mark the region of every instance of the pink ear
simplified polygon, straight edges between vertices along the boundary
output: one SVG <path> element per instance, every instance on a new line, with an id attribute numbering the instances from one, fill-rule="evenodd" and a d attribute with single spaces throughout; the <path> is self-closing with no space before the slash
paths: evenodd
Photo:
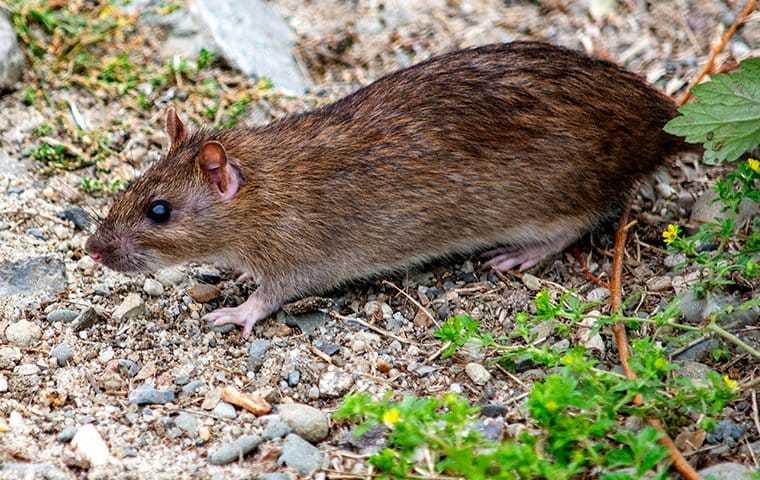
<path id="1" fill-rule="evenodd" d="M 207 141 L 201 148 L 198 158 L 199 166 L 208 174 L 211 181 L 218 190 L 223 200 L 231 200 L 236 194 L 239 188 L 239 179 L 235 171 L 233 166 L 228 163 L 226 152 L 223 145 L 216 141 Z"/>
<path id="2" fill-rule="evenodd" d="M 187 131 L 184 125 L 173 107 L 169 106 L 166 111 L 166 115 L 165 126 L 167 134 L 169 137 L 171 142 L 171 146 L 177 145 L 177 144 L 186 139 Z"/>

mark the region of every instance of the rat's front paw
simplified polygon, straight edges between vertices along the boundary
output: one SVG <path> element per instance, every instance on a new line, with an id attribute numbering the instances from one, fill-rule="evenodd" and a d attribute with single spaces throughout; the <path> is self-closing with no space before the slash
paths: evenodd
<path id="1" fill-rule="evenodd" d="M 244 304 L 240 306 L 232 308 L 222 308 L 206 314 L 203 318 L 214 326 L 219 326 L 227 324 L 235 324 L 243 327 L 243 337 L 247 339 L 254 325 L 259 319 L 252 310 Z"/>

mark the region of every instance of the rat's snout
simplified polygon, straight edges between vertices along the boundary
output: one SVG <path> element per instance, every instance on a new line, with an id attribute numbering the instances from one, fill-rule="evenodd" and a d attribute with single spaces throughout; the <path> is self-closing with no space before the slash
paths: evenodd
<path id="1" fill-rule="evenodd" d="M 98 262 L 102 262 L 104 257 L 112 253 L 113 253 L 114 247 L 106 242 L 94 236 L 90 236 L 85 244 L 85 249 L 89 255 L 94 261 Z"/>

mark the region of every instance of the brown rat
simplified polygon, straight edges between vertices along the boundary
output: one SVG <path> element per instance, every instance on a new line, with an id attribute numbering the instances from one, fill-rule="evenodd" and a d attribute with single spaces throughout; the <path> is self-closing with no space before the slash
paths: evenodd
<path id="1" fill-rule="evenodd" d="M 443 55 L 386 76 L 335 103 L 258 127 L 189 131 L 170 107 L 165 125 L 172 144 L 166 154 L 120 196 L 85 247 L 92 257 L 114 270 L 139 271 L 189 261 L 218 261 L 250 273 L 260 286 L 246 302 L 235 308 L 222 308 L 205 316 L 216 324 L 243 324 L 246 337 L 256 321 L 263 319 L 291 298 L 327 290 L 349 280 L 403 269 L 432 259 L 500 246 L 487 265 L 497 269 L 528 268 L 546 256 L 558 252 L 617 211 L 639 180 L 684 144 L 661 129 L 677 113 L 673 102 L 636 76 L 606 61 L 592 59 L 570 50 L 534 42 L 517 42 L 463 50 Z"/>

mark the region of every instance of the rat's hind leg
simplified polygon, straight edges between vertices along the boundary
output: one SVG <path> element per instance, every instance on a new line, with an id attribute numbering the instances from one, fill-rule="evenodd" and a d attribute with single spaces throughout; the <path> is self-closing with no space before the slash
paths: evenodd
<path id="1" fill-rule="evenodd" d="M 257 290 L 242 304 L 236 307 L 218 309 L 205 315 L 203 318 L 215 326 L 227 324 L 236 324 L 243 327 L 243 337 L 247 339 L 253 327 L 257 322 L 267 317 L 280 308 L 282 302 L 267 300 L 261 291 Z"/>
<path id="2" fill-rule="evenodd" d="M 483 254 L 484 258 L 488 259 L 482 266 L 502 272 L 517 268 L 520 272 L 526 270 L 534 266 L 544 259 L 561 251 L 576 238 L 562 237 L 561 239 L 548 243 L 540 243 L 530 246 L 520 248 L 508 247 L 501 248 L 488 251 Z"/>

